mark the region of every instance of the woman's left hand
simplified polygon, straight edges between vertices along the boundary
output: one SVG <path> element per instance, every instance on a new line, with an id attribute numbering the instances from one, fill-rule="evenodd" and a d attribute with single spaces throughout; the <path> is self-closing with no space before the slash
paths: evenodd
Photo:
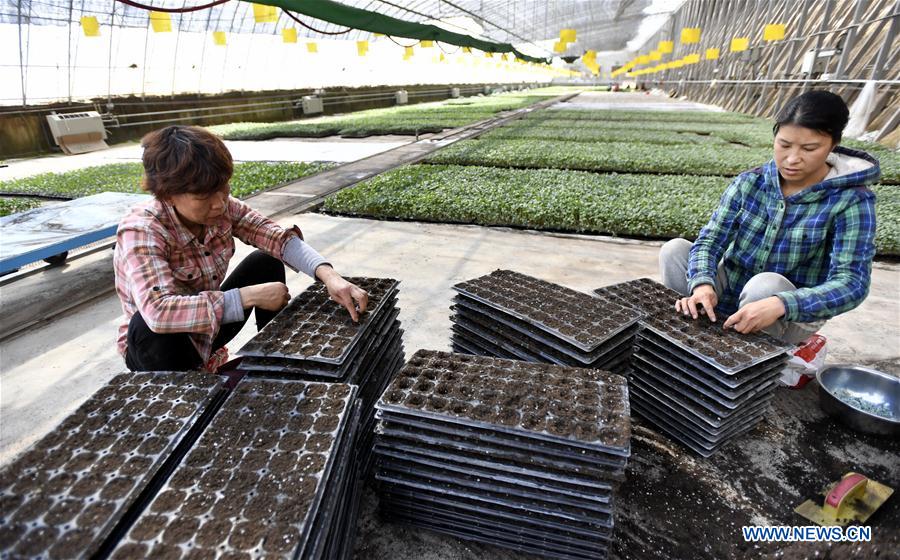
<path id="1" fill-rule="evenodd" d="M 346 280 L 329 266 L 320 266 L 316 271 L 316 275 L 325 285 L 331 299 L 344 307 L 349 313 L 354 322 L 359 322 L 359 316 L 365 312 L 368 304 L 368 296 L 367 292 Z"/>
<path id="2" fill-rule="evenodd" d="M 784 304 L 779 297 L 773 296 L 754 302 L 745 305 L 727 319 L 723 325 L 724 329 L 734 328 L 739 333 L 746 334 L 758 331 L 769 327 L 785 314 Z"/>

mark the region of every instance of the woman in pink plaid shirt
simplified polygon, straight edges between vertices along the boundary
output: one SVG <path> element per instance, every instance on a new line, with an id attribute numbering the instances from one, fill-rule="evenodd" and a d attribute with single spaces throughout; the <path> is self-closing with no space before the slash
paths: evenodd
<path id="1" fill-rule="evenodd" d="M 342 278 L 323 257 L 303 241 L 299 228 L 285 229 L 231 196 L 229 182 L 233 172 L 232 157 L 222 140 L 202 128 L 186 126 L 170 126 L 143 137 L 143 187 L 155 196 L 151 201 L 135 206 L 119 225 L 114 261 L 117 291 L 126 319 L 119 329 L 118 348 L 131 371 L 177 371 L 202 368 L 212 369 L 225 353 L 223 348 L 241 329 L 254 309 L 259 330 L 290 300 L 283 264 L 324 282 L 332 298 L 346 308 L 355 322 L 368 305 L 366 292 Z M 234 237 L 258 248 L 224 278 L 235 248 Z"/>

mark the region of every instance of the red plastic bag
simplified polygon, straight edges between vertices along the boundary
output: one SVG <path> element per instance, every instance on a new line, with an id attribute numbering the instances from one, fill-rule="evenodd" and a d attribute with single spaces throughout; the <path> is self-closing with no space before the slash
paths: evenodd
<path id="1" fill-rule="evenodd" d="M 827 352 L 827 339 L 819 334 L 813 334 L 797 349 L 782 371 L 780 382 L 790 388 L 801 389 L 813 378 L 824 365 Z"/>

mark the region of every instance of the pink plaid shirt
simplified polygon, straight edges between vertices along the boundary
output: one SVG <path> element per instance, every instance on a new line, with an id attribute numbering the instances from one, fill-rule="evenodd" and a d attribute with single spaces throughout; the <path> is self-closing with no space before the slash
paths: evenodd
<path id="1" fill-rule="evenodd" d="M 235 198 L 229 197 L 227 209 L 216 225 L 205 227 L 205 239 L 198 239 L 179 221 L 171 205 L 155 199 L 135 206 L 119 224 L 114 259 L 116 289 L 126 318 L 119 329 L 118 350 L 125 357 L 128 325 L 135 312 L 140 312 L 149 328 L 156 333 L 188 332 L 202 360 L 207 361 L 213 350 L 212 343 L 220 328 L 225 306 L 225 296 L 220 287 L 235 249 L 234 237 L 279 259 L 283 259 L 284 245 L 297 234 L 292 230 L 283 228 Z"/>

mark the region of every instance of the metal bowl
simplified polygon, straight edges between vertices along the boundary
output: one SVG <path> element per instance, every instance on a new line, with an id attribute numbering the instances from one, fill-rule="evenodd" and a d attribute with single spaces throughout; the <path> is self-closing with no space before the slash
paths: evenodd
<path id="1" fill-rule="evenodd" d="M 820 407 L 828 414 L 834 416 L 850 427 L 862 432 L 879 435 L 900 436 L 900 378 L 869 368 L 852 365 L 838 365 L 825 368 L 818 373 Z M 883 407 L 891 413 L 892 417 L 885 417 L 863 409 L 866 405 Z M 840 397 L 858 399 L 858 403 L 848 402 Z"/>

